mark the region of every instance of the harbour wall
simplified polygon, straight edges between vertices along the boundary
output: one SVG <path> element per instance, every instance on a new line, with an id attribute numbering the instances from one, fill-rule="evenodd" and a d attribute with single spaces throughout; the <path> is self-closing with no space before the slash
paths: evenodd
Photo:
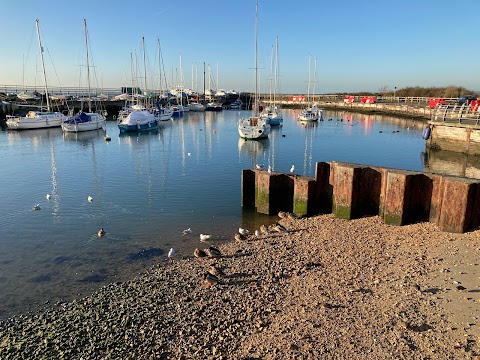
<path id="1" fill-rule="evenodd" d="M 443 232 L 464 233 L 480 226 L 480 180 L 422 172 L 405 171 L 396 169 L 337 162 L 317 162 L 315 178 L 286 173 L 271 172 L 260 170 L 242 170 L 242 190 L 241 201 L 243 207 L 256 208 L 257 212 L 270 215 L 274 215 L 281 211 L 293 212 L 298 215 L 310 215 L 332 213 L 338 218 L 353 219 L 368 216 L 380 216 L 386 224 L 400 226 L 420 222 L 430 222 L 436 224 Z"/>

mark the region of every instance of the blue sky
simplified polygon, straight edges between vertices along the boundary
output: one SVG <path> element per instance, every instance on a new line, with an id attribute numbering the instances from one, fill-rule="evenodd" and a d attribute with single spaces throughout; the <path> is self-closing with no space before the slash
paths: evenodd
<path id="1" fill-rule="evenodd" d="M 203 63 L 210 64 L 212 75 L 216 77 L 218 67 L 218 88 L 252 92 L 254 85 L 255 0 L 220 1 L 214 0 L 153 1 L 149 0 L 127 1 L 85 0 L 78 2 L 51 0 L 24 0 L 20 1 L 3 1 L 0 28 L 2 39 L 0 57 L 0 85 L 22 85 L 24 77 L 27 85 L 41 82 L 35 26 L 35 18 L 40 20 L 49 82 L 53 85 L 72 86 L 83 85 L 85 81 L 80 82 L 80 69 L 84 62 L 83 18 L 87 19 L 91 52 L 99 87 L 119 87 L 131 84 L 130 55 L 135 50 L 141 64 L 141 37 L 145 36 L 149 81 L 158 83 L 157 37 L 160 39 L 168 83 L 175 80 L 180 71 L 180 58 L 186 87 L 192 86 L 192 68 L 197 64 L 200 90 L 203 89 L 202 70 Z M 454 85 L 480 91 L 480 76 L 477 71 L 480 54 L 477 33 L 480 1 L 414 0 L 395 1 L 375 0 L 365 1 L 353 0 L 333 1 L 309 0 L 301 1 L 259 0 L 259 50 L 260 84 L 262 92 L 268 92 L 271 56 L 276 36 L 279 40 L 280 91 L 284 93 L 306 93 L 309 55 L 317 58 L 317 93 L 369 91 L 375 92 L 386 87 L 391 89 L 412 86 L 436 87 Z"/>

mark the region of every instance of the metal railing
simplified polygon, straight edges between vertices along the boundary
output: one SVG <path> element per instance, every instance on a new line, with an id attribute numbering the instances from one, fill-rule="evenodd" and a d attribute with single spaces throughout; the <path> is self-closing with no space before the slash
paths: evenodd
<path id="1" fill-rule="evenodd" d="M 475 126 L 480 126 L 480 108 L 479 104 L 472 105 L 465 103 L 461 105 L 438 105 L 432 112 L 431 118 L 431 122 L 439 122 L 446 123 L 470 125 Z"/>

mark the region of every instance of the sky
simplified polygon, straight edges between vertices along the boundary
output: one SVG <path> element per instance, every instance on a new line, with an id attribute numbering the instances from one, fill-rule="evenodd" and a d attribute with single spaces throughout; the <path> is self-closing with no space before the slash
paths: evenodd
<path id="1" fill-rule="evenodd" d="M 203 63 L 206 67 L 208 89 L 208 67 L 217 89 L 253 92 L 255 68 L 255 0 L 185 0 L 181 1 L 139 0 L 133 2 L 98 0 L 67 1 L 51 0 L 30 0 L 14 1 L 2 0 L 0 30 L 3 35 L 0 50 L 0 85 L 43 85 L 34 20 L 39 19 L 48 81 L 51 86 L 86 86 L 85 73 L 86 65 L 83 20 L 87 21 L 91 70 L 96 76 L 93 83 L 102 88 L 118 88 L 132 84 L 132 58 L 136 60 L 138 71 L 143 76 L 142 36 L 144 37 L 148 88 L 159 88 L 158 38 L 168 85 L 179 83 L 182 74 L 184 86 L 203 92 Z M 269 92 L 271 75 L 272 49 L 278 36 L 278 80 L 280 93 L 301 94 L 307 93 L 310 59 L 312 83 L 316 57 L 316 93 L 369 92 L 414 86 L 427 87 L 460 86 L 480 92 L 480 75 L 477 70 L 480 57 L 477 34 L 480 0 L 410 0 L 396 1 L 374 0 L 367 1 L 351 0 L 334 1 L 314 0 L 259 0 L 258 27 L 258 62 L 260 89 L 264 94 Z"/>

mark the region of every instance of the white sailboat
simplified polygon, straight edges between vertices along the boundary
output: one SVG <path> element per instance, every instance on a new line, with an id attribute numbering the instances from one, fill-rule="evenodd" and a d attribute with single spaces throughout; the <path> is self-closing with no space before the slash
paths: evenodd
<path id="1" fill-rule="evenodd" d="M 84 18 L 84 29 L 86 52 L 86 67 L 87 73 L 88 95 L 88 112 L 79 111 L 79 113 L 69 117 L 62 122 L 62 130 L 65 132 L 80 132 L 96 130 L 105 128 L 106 124 L 106 111 L 101 109 L 96 112 L 92 112 L 92 106 L 90 78 L 89 53 L 88 50 L 88 33 L 86 21 Z"/>
<path id="2" fill-rule="evenodd" d="M 35 129 L 55 127 L 60 127 L 62 123 L 66 118 L 66 116 L 60 112 L 55 112 L 51 110 L 46 73 L 43 54 L 43 46 L 42 46 L 38 19 L 36 19 L 36 26 L 38 43 L 43 72 L 45 92 L 47 107 L 47 111 L 39 111 L 33 110 L 28 112 L 26 116 L 22 116 L 20 117 L 11 115 L 7 115 L 6 120 L 6 124 L 9 129 L 19 130 L 26 129 Z"/>
<path id="3" fill-rule="evenodd" d="M 143 97 L 144 103 L 142 104 L 137 104 L 120 112 L 117 120 L 117 124 L 121 133 L 128 132 L 148 131 L 149 130 L 158 129 L 160 119 L 154 115 L 147 101 L 147 88 L 146 61 L 144 37 L 142 37 L 143 60 L 144 70 L 144 87 L 145 96 Z"/>
<path id="4" fill-rule="evenodd" d="M 238 125 L 238 131 L 241 138 L 248 139 L 257 139 L 268 138 L 271 128 L 266 119 L 260 117 L 258 104 L 259 104 L 258 74 L 258 0 L 256 2 L 256 30 L 255 34 L 256 38 L 255 43 L 255 83 L 254 106 L 252 110 L 252 115 L 248 118 L 244 119 L 240 119 Z"/>
<path id="5" fill-rule="evenodd" d="M 309 57 L 309 70 L 308 75 L 307 98 L 307 107 L 303 109 L 298 118 L 301 121 L 314 122 L 319 120 L 323 120 L 323 110 L 318 107 L 315 101 L 315 92 L 317 72 L 316 71 L 316 57 L 314 63 L 314 84 L 312 94 L 310 94 L 311 80 L 311 57 Z"/>
<path id="6" fill-rule="evenodd" d="M 270 80 L 270 101 L 269 105 L 264 108 L 259 116 L 266 118 L 269 125 L 274 126 L 283 125 L 283 118 L 280 112 L 280 110 L 276 102 L 276 96 L 278 89 L 278 36 L 276 40 L 275 51 L 275 56 L 272 48 L 272 54 Z"/>

